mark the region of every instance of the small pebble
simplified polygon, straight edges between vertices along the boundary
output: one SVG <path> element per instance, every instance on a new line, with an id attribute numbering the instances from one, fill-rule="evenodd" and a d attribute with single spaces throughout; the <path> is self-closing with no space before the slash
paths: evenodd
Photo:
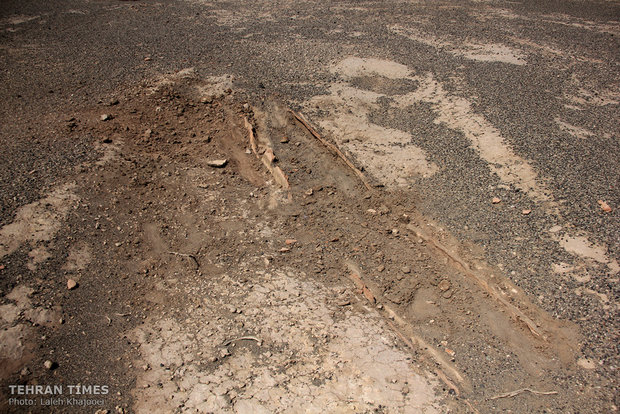
<path id="1" fill-rule="evenodd" d="M 444 292 L 450 289 L 451 285 L 451 284 L 448 280 L 444 279 L 438 284 L 438 288 L 443 292 Z"/>
<path id="2" fill-rule="evenodd" d="M 217 159 L 215 160 L 211 160 L 207 161 L 207 165 L 208 165 L 214 168 L 222 168 L 226 166 L 228 162 L 228 160 L 226 159 Z"/>

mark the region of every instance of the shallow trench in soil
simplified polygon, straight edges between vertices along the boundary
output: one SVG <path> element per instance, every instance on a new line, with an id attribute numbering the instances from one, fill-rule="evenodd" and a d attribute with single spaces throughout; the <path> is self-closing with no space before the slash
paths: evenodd
<path id="1" fill-rule="evenodd" d="M 6 284 L 2 307 L 2 381 L 11 384 L 85 383 L 110 385 L 103 409 L 121 412 L 488 412 L 504 411 L 529 412 L 587 406 L 598 390 L 582 388 L 574 378 L 578 373 L 577 328 L 547 315 L 497 269 L 485 262 L 474 245 L 464 245 L 416 210 L 416 191 L 383 187 L 350 156 L 333 145 L 300 113 L 292 111 L 275 98 L 251 105 L 240 98 L 226 78 L 202 80 L 188 71 L 145 82 L 118 95 L 118 100 L 74 114 L 59 122 L 58 128 L 78 139 L 89 139 L 100 154 L 99 160 L 82 164 L 40 200 L 19 209 L 14 222 L 2 228 L 1 259 L 8 270 L 21 274 Z M 60 412 L 74 412 L 74 407 L 54 407 Z M 45 368 L 44 361 L 54 362 L 51 370 Z M 32 412 L 48 412 L 41 405 Z M 16 413 L 22 408 L 4 405 Z"/>

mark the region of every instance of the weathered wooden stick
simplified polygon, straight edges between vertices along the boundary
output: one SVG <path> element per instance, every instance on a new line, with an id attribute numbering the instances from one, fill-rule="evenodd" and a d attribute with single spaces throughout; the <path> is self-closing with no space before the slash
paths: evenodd
<path id="1" fill-rule="evenodd" d="M 509 302 L 493 287 L 489 286 L 488 282 L 481 277 L 472 270 L 469 265 L 456 255 L 451 253 L 448 249 L 432 238 L 428 236 L 419 228 L 410 223 L 407 228 L 413 231 L 418 237 L 431 244 L 442 253 L 446 256 L 454 263 L 469 277 L 477 283 L 492 297 L 505 307 L 505 308 L 516 320 L 520 320 L 530 331 L 533 335 L 546 341 L 545 337 L 536 326 L 535 322 L 530 319 L 525 313 Z"/>
<path id="2" fill-rule="evenodd" d="M 533 394 L 540 395 L 554 395 L 559 393 L 556 391 L 542 392 L 544 391 L 538 391 L 528 388 L 524 388 L 522 389 L 521 389 L 505 393 L 489 398 L 489 400 L 493 400 L 503 398 L 507 398 L 516 396 L 524 392 L 529 392 Z"/>
<path id="3" fill-rule="evenodd" d="M 311 125 L 305 119 L 302 114 L 296 112 L 292 110 L 288 111 L 320 142 L 334 154 L 344 161 L 347 166 L 355 173 L 365 186 L 368 190 L 372 190 L 372 188 L 367 181 L 363 173 L 358 169 L 355 166 L 339 149 L 338 147 L 321 137 Z"/>

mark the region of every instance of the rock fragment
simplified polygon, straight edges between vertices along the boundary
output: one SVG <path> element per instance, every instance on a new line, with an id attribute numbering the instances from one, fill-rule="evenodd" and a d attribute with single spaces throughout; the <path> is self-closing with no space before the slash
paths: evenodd
<path id="1" fill-rule="evenodd" d="M 602 200 L 598 200 L 598 203 L 603 211 L 606 212 L 611 212 L 612 210 L 612 209 L 606 202 Z"/>
<path id="2" fill-rule="evenodd" d="M 269 148 L 267 148 L 264 153 L 263 155 L 267 161 L 268 163 L 272 163 L 276 161 L 276 157 L 273 151 L 273 149 Z"/>
<path id="3" fill-rule="evenodd" d="M 211 160 L 207 161 L 207 165 L 214 168 L 222 168 L 226 166 L 228 162 L 228 160 L 226 159 L 214 159 L 216 160 Z"/>

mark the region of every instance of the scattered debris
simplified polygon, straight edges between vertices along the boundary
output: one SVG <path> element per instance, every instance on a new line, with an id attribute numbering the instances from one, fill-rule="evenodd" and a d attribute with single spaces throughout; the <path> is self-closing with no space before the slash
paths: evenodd
<path id="1" fill-rule="evenodd" d="M 285 136 L 281 138 L 280 142 L 283 143 L 287 143 L 289 142 L 289 138 Z"/>
<path id="2" fill-rule="evenodd" d="M 76 288 L 78 284 L 77 283 L 74 279 L 69 279 L 67 282 L 67 288 L 70 290 L 72 290 Z"/>
<path id="3" fill-rule="evenodd" d="M 532 210 L 528 209 L 524 209 L 523 211 L 522 209 L 522 214 L 524 215 L 528 215 L 530 214 Z"/>
<path id="4" fill-rule="evenodd" d="M 495 204 L 497 204 L 501 202 L 501 199 L 497 197 L 495 197 L 492 199 L 492 203 Z"/>
<path id="5" fill-rule="evenodd" d="M 44 367 L 49 370 L 53 370 L 54 369 L 56 364 L 50 360 L 46 360 L 44 363 Z"/>
<path id="6" fill-rule="evenodd" d="M 112 115 L 108 114 L 103 114 L 100 116 L 100 120 L 105 122 L 106 121 L 110 120 L 112 119 Z"/>
<path id="7" fill-rule="evenodd" d="M 288 245 L 291 245 L 296 243 L 298 241 L 295 239 L 286 239 L 285 243 Z"/>

